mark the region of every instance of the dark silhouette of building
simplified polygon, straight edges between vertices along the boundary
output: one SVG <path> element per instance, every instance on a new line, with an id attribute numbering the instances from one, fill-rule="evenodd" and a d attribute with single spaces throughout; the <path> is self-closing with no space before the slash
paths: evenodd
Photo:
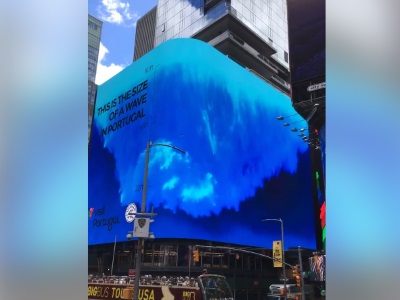
<path id="1" fill-rule="evenodd" d="M 326 93 L 325 60 L 325 0 L 288 0 L 289 47 L 291 53 L 290 58 L 291 86 L 292 85 L 291 95 L 293 106 L 298 113 L 307 120 L 308 126 L 306 130 L 305 141 L 309 143 L 311 151 L 311 162 L 313 186 L 314 186 L 313 194 L 315 206 L 315 219 L 317 231 L 317 245 L 319 249 L 325 249 L 325 122 Z M 293 118 L 286 121 L 289 123 L 293 122 Z"/>

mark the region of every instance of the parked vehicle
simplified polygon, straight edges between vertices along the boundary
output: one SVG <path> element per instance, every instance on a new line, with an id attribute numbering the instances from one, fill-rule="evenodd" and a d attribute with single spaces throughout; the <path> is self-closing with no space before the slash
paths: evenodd
<path id="1" fill-rule="evenodd" d="M 232 292 L 224 276 L 211 274 L 204 274 L 195 279 L 186 277 L 171 278 L 159 277 L 154 279 L 150 277 L 144 277 L 141 281 L 139 288 L 138 295 L 139 300 L 234 300 Z M 103 279 L 100 283 L 98 279 L 89 278 L 88 287 L 88 299 L 133 299 L 133 280 L 126 279 L 124 284 L 122 279 L 116 278 Z"/>

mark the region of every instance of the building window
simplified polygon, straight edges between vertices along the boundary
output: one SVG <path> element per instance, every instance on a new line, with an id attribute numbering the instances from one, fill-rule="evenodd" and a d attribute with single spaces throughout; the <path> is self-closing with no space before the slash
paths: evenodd
<path id="1" fill-rule="evenodd" d="M 268 35 L 271 40 L 273 37 L 273 32 L 271 27 L 268 27 Z"/>
<path id="2" fill-rule="evenodd" d="M 179 23 L 179 31 L 182 31 L 184 29 L 185 25 L 185 19 L 182 19 Z"/>
<path id="3" fill-rule="evenodd" d="M 256 24 L 256 20 L 255 15 L 253 12 L 250 13 L 251 21 L 253 24 Z"/>
<path id="4" fill-rule="evenodd" d="M 205 14 L 215 6 L 218 4 L 222 2 L 222 0 L 204 0 L 204 14 Z"/>
<path id="5" fill-rule="evenodd" d="M 88 21 L 88 27 L 96 31 L 98 30 L 98 26 L 90 21 Z"/>
<path id="6" fill-rule="evenodd" d="M 162 32 L 165 32 L 165 24 L 166 23 L 162 24 Z"/>
<path id="7" fill-rule="evenodd" d="M 284 56 L 285 62 L 289 63 L 288 62 L 288 54 L 285 50 L 284 52 Z"/>

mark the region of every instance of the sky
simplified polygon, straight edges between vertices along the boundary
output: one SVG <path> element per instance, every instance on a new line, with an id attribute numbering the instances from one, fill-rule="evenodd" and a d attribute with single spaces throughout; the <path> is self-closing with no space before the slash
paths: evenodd
<path id="1" fill-rule="evenodd" d="M 132 63 L 134 50 L 134 43 L 136 28 L 136 21 L 157 4 L 157 0 L 88 0 L 88 13 L 103 22 L 101 41 L 99 55 L 99 62 L 97 67 L 97 71 L 95 83 L 99 85 L 115 75 Z"/>

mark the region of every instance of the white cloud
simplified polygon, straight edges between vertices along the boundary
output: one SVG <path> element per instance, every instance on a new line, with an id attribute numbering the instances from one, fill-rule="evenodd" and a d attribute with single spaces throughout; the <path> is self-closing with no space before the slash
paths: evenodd
<path id="1" fill-rule="evenodd" d="M 100 42 L 99 56 L 99 60 L 98 60 L 96 76 L 95 82 L 98 86 L 99 85 L 103 83 L 118 73 L 125 68 L 125 66 L 112 63 L 108 66 L 104 64 L 105 58 L 107 53 L 109 53 L 108 49 L 101 43 Z"/>
<path id="2" fill-rule="evenodd" d="M 170 190 L 174 189 L 176 185 L 179 181 L 179 178 L 175 176 L 172 178 L 163 185 L 162 190 Z"/>
<path id="3" fill-rule="evenodd" d="M 205 179 L 197 185 L 192 185 L 183 189 L 181 193 L 182 200 L 185 202 L 189 201 L 194 203 L 198 203 L 206 199 L 211 197 L 214 193 L 214 185 L 216 182 L 211 173 L 206 173 Z"/>
<path id="4" fill-rule="evenodd" d="M 101 4 L 98 8 L 99 13 L 102 20 L 106 22 L 117 24 L 121 24 L 129 26 L 135 26 L 137 21 L 139 17 L 138 13 L 131 10 L 129 2 L 123 2 L 119 0 L 101 0 Z"/>
<path id="5" fill-rule="evenodd" d="M 98 61 L 101 62 L 106 59 L 105 58 L 106 54 L 110 52 L 109 51 L 100 41 L 99 54 Z"/>

